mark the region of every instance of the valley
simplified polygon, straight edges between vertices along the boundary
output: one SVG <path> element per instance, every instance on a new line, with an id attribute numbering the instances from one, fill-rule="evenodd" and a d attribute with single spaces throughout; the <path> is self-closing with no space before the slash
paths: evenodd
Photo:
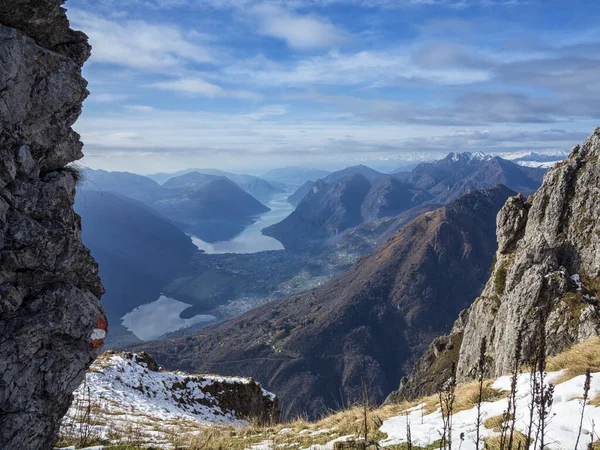
<path id="1" fill-rule="evenodd" d="M 404 226 L 422 214 L 441 208 L 447 201 L 474 188 L 492 187 L 491 183 L 502 182 L 525 191 L 539 180 L 544 169 L 523 168 L 509 161 L 466 154 L 452 154 L 440 161 L 419 164 L 412 172 L 385 174 L 364 166 L 355 166 L 331 173 L 316 182 L 307 181 L 299 188 L 277 184 L 260 203 L 251 196 L 249 187 L 270 185 L 259 178 L 213 170 L 190 169 L 173 175 L 161 174 L 155 176 L 162 184 L 141 175 L 89 170 L 76 205 L 85 225 L 90 223 L 83 237 L 101 263 L 101 275 L 107 287 L 107 307 L 113 330 L 107 341 L 110 347 L 119 348 L 144 341 L 191 333 L 209 323 L 230 318 L 272 301 L 319 287 L 383 244 Z M 159 276 L 139 273 L 150 255 L 159 255 L 161 250 L 154 248 L 154 237 L 141 240 L 135 227 L 126 228 L 121 225 L 126 216 L 165 243 L 176 236 L 186 250 L 173 255 L 171 262 L 152 263 L 154 269 L 165 266 Z M 144 263 L 118 267 L 117 262 L 127 254 L 143 259 Z M 299 182 L 315 171 L 298 170 L 297 177 L 289 167 L 283 173 Z M 259 203 L 262 213 L 241 219 L 239 203 L 249 211 Z M 133 202 L 127 214 L 113 208 L 122 201 Z M 108 221 L 109 227 L 95 228 L 100 221 Z M 198 207 L 188 199 L 204 198 Z M 173 311 L 165 311 L 167 298 L 173 306 Z M 202 227 L 204 240 L 193 233 Z M 142 216 L 152 214 L 152 222 Z"/>
<path id="2" fill-rule="evenodd" d="M 499 433 L 497 423 L 514 388 L 521 393 L 514 410 L 522 415 L 540 392 L 529 391 L 534 375 L 553 385 L 557 396 L 554 410 L 560 415 L 546 427 L 547 435 L 572 443 L 576 434 L 566 431 L 579 404 L 573 397 L 587 382 L 584 368 L 600 371 L 595 350 L 599 332 L 596 233 L 582 240 L 582 234 L 596 230 L 595 205 L 589 202 L 597 188 L 597 133 L 544 176 L 544 184 L 529 199 L 501 184 L 489 188 L 468 189 L 448 203 L 443 200 L 469 185 L 464 174 L 456 178 L 462 164 L 473 165 L 471 155 L 450 155 L 442 164 L 459 164 L 446 173 L 453 177 L 442 190 L 421 165 L 408 176 L 414 185 L 427 178 L 425 200 L 395 215 L 362 220 L 342 232 L 301 250 L 294 246 L 270 251 L 208 253 L 195 249 L 184 267 L 163 286 L 157 300 L 136 307 L 123 317 L 123 324 L 146 342 L 127 342 L 127 350 L 151 353 L 164 368 L 192 373 L 218 373 L 226 378 L 240 376 L 259 381 L 262 387 L 277 396 L 281 426 L 258 427 L 255 435 L 226 431 L 231 424 L 223 421 L 221 445 L 243 449 L 312 448 L 337 449 L 355 445 L 363 432 L 358 424 L 362 415 L 372 421 L 371 441 L 388 448 L 403 448 L 408 438 L 414 445 L 426 447 L 437 444 L 433 436 L 447 420 L 439 414 L 440 399 L 450 379 L 455 384 L 458 405 L 451 439 L 475 438 L 476 405 L 472 402 L 478 347 L 474 342 L 483 337 L 491 345 L 482 351 L 495 356 L 478 360 L 488 367 L 481 381 L 492 394 L 480 408 L 487 420 L 479 425 L 481 436 L 488 443 Z M 510 306 L 524 300 L 530 303 L 535 296 L 527 290 L 540 283 L 548 286 L 534 291 L 543 307 L 524 306 L 530 316 L 545 322 L 543 329 L 523 320 L 521 330 L 531 329 L 521 337 L 524 347 L 505 351 L 506 346 L 515 345 L 515 329 L 488 327 L 499 321 L 502 314 L 522 315 Z M 515 357 L 529 365 L 533 354 L 543 358 L 549 369 L 539 372 L 506 375 Z M 324 182 L 315 183 L 335 200 L 346 179 L 364 186 L 372 185 L 362 173 L 335 181 L 332 189 Z M 492 160 L 495 167 L 506 169 L 513 187 L 531 186 L 532 178 L 515 178 L 515 171 L 528 174 L 503 161 Z M 203 425 L 203 419 L 186 417 L 185 429 L 202 434 L 216 425 Z M 168 423 L 156 438 L 146 432 L 145 442 L 170 442 Z M 272 218 L 287 220 L 291 205 L 273 209 Z M 557 216 L 544 213 L 553 208 L 571 212 L 556 223 Z M 515 421 L 514 430 L 522 440 L 528 426 Z M 375 189 L 370 195 L 382 198 L 395 191 Z M 450 180 L 437 162 L 433 171 L 444 180 Z M 599 385 L 590 383 L 589 395 L 597 398 Z M 597 411 L 593 400 L 588 409 L 588 417 L 596 418 Z M 555 189 L 555 185 L 572 185 L 571 193 Z M 285 192 L 273 198 L 273 205 L 285 201 Z M 98 412 L 100 417 L 122 414 L 116 411 Z M 301 203 L 308 204 L 313 197 L 308 193 Z M 489 158 L 479 159 L 487 171 Z M 102 427 L 93 432 L 103 437 Z"/>

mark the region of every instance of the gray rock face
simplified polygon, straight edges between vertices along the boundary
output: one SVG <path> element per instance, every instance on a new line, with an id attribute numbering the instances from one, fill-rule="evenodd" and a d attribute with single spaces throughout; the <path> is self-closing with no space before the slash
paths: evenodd
<path id="1" fill-rule="evenodd" d="M 81 105 L 87 95 L 86 82 L 81 75 L 81 66 L 91 53 L 86 36 L 70 29 L 60 0 L 0 0 L 0 449 L 44 449 L 52 447 L 60 420 L 70 405 L 71 395 L 99 350 L 107 325 L 99 300 L 103 292 L 95 262 L 81 242 L 79 217 L 73 211 L 76 175 L 65 165 L 82 157 L 80 137 L 70 128 L 81 112 Z"/>
<path id="2" fill-rule="evenodd" d="M 474 372 L 481 341 L 485 335 L 490 343 L 489 352 L 492 357 L 491 375 L 499 375 L 509 370 L 519 329 L 524 328 L 524 351 L 531 349 L 536 323 L 540 320 L 545 320 L 549 356 L 562 351 L 574 344 L 598 333 L 600 329 L 600 311 L 598 307 L 600 280 L 600 129 L 596 129 L 583 145 L 575 147 L 567 159 L 548 172 L 541 187 L 526 203 L 519 196 L 510 199 L 498 215 L 497 233 L 499 244 L 495 266 L 490 279 L 480 297 L 471 307 L 456 368 L 460 379 L 470 378 Z"/>
<path id="3" fill-rule="evenodd" d="M 459 381 L 474 377 L 481 341 L 487 337 L 488 352 L 491 362 L 489 375 L 496 376 L 509 371 L 519 330 L 523 328 L 523 345 L 525 356 L 532 351 L 536 326 L 541 321 L 545 324 L 548 355 L 556 354 L 600 332 L 600 201 L 600 128 L 597 128 L 583 145 L 574 148 L 567 159 L 548 172 L 540 189 L 525 202 L 522 196 L 510 198 L 497 216 L 497 235 L 499 247 L 491 276 L 481 295 L 465 313 L 454 334 L 440 339 L 460 343 L 459 352 L 436 352 L 432 347 L 417 365 L 411 379 L 403 384 L 397 398 L 414 397 L 435 391 L 440 380 L 422 383 L 433 367 L 441 365 L 440 354 L 445 367 L 455 362 Z"/>

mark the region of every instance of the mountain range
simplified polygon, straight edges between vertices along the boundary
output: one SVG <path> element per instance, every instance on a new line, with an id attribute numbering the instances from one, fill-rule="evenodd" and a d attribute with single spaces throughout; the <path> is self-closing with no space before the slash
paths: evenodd
<path id="1" fill-rule="evenodd" d="M 459 316 L 450 334 L 438 337 L 420 360 L 411 376 L 405 380 L 393 398 L 399 400 L 436 392 L 449 376 L 455 375 L 460 382 L 475 378 L 482 342 L 486 341 L 487 375 L 493 377 L 510 371 L 517 347 L 525 360 L 532 357 L 541 345 L 548 356 L 557 354 L 600 333 L 600 220 L 599 196 L 600 176 L 600 128 L 596 128 L 583 145 L 574 147 L 569 156 L 549 170 L 540 189 L 526 200 L 522 195 L 510 198 L 498 214 L 497 229 L 498 250 L 489 280 L 475 302 Z M 454 375 L 451 371 L 451 366 L 457 368 Z"/>
<path id="2" fill-rule="evenodd" d="M 286 183 L 268 182 L 266 179 L 246 174 L 240 174 L 214 169 L 203 169 L 193 168 L 178 171 L 173 173 L 162 173 L 150 174 L 147 177 L 162 185 L 174 178 L 178 178 L 189 173 L 193 173 L 223 177 L 227 178 L 235 183 L 247 192 L 262 202 L 268 202 L 273 196 L 283 192 L 281 188 L 285 187 Z"/>
<path id="3" fill-rule="evenodd" d="M 281 222 L 263 230 L 264 234 L 274 237 L 290 249 L 305 248 L 312 243 L 319 243 L 338 234 L 347 229 L 357 226 L 366 221 L 387 216 L 395 216 L 431 198 L 426 191 L 418 190 L 387 175 L 382 174 L 369 180 L 362 172 L 343 177 L 333 183 L 328 183 L 324 180 L 319 180 L 313 184 L 309 191 L 291 214 Z"/>
<path id="4" fill-rule="evenodd" d="M 449 329 L 455 316 L 473 300 L 487 278 L 496 247 L 494 236 L 496 214 L 507 198 L 515 193 L 505 187 L 499 186 L 485 191 L 474 191 L 435 211 L 421 215 L 406 225 L 373 254 L 360 260 L 346 272 L 321 287 L 268 304 L 217 325 L 205 327 L 199 333 L 183 338 L 146 343 L 143 348 L 153 353 L 163 365 L 186 370 L 250 376 L 277 393 L 282 402 L 282 410 L 289 415 L 307 414 L 314 418 L 328 411 L 359 400 L 362 380 L 367 384 L 370 398 L 375 402 L 383 400 L 432 339 L 442 331 Z M 358 180 L 359 185 L 369 184 L 362 175 Z M 390 343 L 394 343 L 394 351 L 390 353 Z"/>
<path id="5" fill-rule="evenodd" d="M 474 189 L 483 189 L 500 184 L 529 196 L 541 183 L 545 169 L 524 167 L 504 159 L 481 154 L 461 153 L 451 153 L 442 160 L 420 164 L 410 172 L 402 172 L 390 175 L 383 174 L 365 166 L 353 166 L 332 174 L 312 185 L 305 184 L 289 198 L 298 203 L 295 211 L 281 222 L 264 229 L 262 233 L 276 238 L 288 248 L 293 249 L 318 247 L 338 238 L 345 231 L 377 219 L 396 216 L 415 207 L 445 204 Z"/>
<path id="6" fill-rule="evenodd" d="M 86 170 L 84 189 L 116 193 L 142 202 L 169 218 L 187 233 L 195 235 L 207 242 L 226 240 L 238 234 L 253 221 L 256 216 L 270 210 L 231 179 L 220 175 L 191 172 L 171 178 L 162 185 L 147 177 L 125 172 L 110 172 L 99 170 Z M 253 177 L 249 182 L 257 189 L 261 189 L 262 182 L 256 182 Z"/>
<path id="7" fill-rule="evenodd" d="M 254 217 L 270 210 L 228 178 L 217 177 L 194 187 L 183 187 L 175 190 L 174 195 L 155 201 L 152 205 L 155 209 L 179 223 L 185 231 L 199 237 L 206 242 L 215 242 L 228 239 L 240 233 L 252 222 Z M 173 178 L 168 183 L 174 182 Z"/>
<path id="8" fill-rule="evenodd" d="M 523 167 L 508 160 L 479 153 L 451 153 L 443 159 L 437 161 L 420 164 L 408 173 L 401 173 L 396 177 L 417 188 L 425 190 L 432 195 L 432 203 L 445 203 L 455 199 L 469 190 L 484 188 L 498 184 L 502 184 L 515 191 L 528 195 L 532 194 L 541 184 L 545 171 L 544 169 Z"/>

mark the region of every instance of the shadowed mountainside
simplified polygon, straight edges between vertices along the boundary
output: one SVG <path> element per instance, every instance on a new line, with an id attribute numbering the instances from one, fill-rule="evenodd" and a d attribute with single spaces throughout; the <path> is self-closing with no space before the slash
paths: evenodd
<path id="1" fill-rule="evenodd" d="M 82 237 L 83 241 L 99 264 L 100 277 L 106 290 L 103 300 L 103 304 L 109 318 L 112 330 L 107 342 L 111 343 L 120 339 L 125 331 L 120 324 L 120 318 L 134 308 L 157 299 L 165 285 L 186 269 L 190 258 L 198 251 L 189 238 L 166 218 L 138 201 L 108 192 L 82 190 L 77 193 L 75 209 L 82 219 Z"/>
<path id="2" fill-rule="evenodd" d="M 96 190 L 116 193 L 142 202 L 168 217 L 187 233 L 193 234 L 208 242 L 230 239 L 241 232 L 258 215 L 270 210 L 231 180 L 220 175 L 203 174 L 192 172 L 172 178 L 162 186 L 147 177 L 126 172 L 110 172 L 99 170 L 87 170 L 85 186 L 86 190 Z"/>
<path id="3" fill-rule="evenodd" d="M 314 183 L 292 214 L 279 223 L 263 229 L 263 233 L 276 238 L 288 248 L 292 249 L 321 244 L 325 240 L 335 236 L 347 229 L 357 226 L 366 221 L 387 216 L 395 216 L 429 199 L 429 194 L 425 191 L 414 189 L 410 186 L 386 175 L 370 180 L 361 174 L 354 174 L 332 184 L 320 180 Z"/>

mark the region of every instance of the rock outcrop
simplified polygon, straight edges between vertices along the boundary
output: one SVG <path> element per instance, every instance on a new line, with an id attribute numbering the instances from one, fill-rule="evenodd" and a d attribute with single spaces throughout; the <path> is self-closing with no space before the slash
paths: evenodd
<path id="1" fill-rule="evenodd" d="M 77 171 L 65 165 L 82 157 L 82 143 L 71 127 L 80 114 L 82 103 L 87 95 L 86 83 L 81 74 L 81 66 L 91 53 L 85 34 L 71 30 L 60 0 L 0 0 L 0 449 L 51 449 L 57 433 L 59 422 L 69 407 L 73 393 L 102 344 L 107 325 L 99 300 L 103 292 L 95 262 L 81 242 L 79 217 L 73 211 Z"/>
<path id="2" fill-rule="evenodd" d="M 456 363 L 458 381 L 471 379 L 474 375 L 482 339 L 487 338 L 490 376 L 496 376 L 509 371 L 515 350 L 517 336 L 522 329 L 524 357 L 533 352 L 536 327 L 542 322 L 545 326 L 548 355 L 554 355 L 600 332 L 600 208 L 600 128 L 597 128 L 583 145 L 574 147 L 567 159 L 557 165 L 548 172 L 540 189 L 526 201 L 521 195 L 510 198 L 497 216 L 497 231 L 498 249 L 492 274 L 481 295 L 456 324 L 453 335 L 440 340 L 453 342 L 454 348 L 435 352 L 431 349 L 417 365 L 417 370 L 403 385 L 399 397 L 414 397 L 435 391 L 442 380 L 438 379 L 423 383 L 432 366 L 441 364 L 442 359 L 446 366 Z"/>

